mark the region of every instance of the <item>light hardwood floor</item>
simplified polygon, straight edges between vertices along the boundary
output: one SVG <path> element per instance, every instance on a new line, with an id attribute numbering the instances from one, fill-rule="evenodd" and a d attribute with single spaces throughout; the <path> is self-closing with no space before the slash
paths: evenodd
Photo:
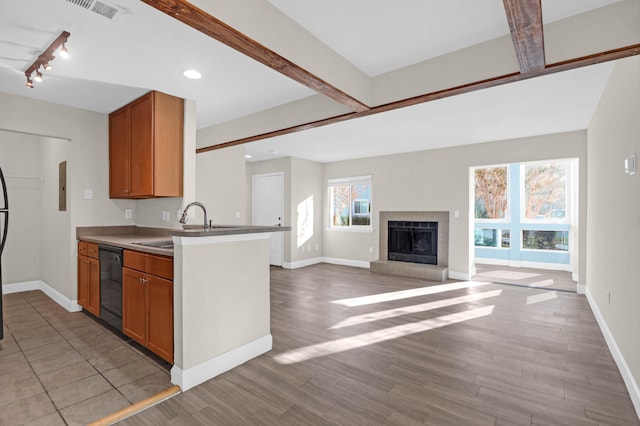
<path id="1" fill-rule="evenodd" d="M 572 280 L 572 274 L 569 272 L 561 271 L 545 270 L 529 268 L 520 268 L 480 264 L 476 264 L 476 275 L 472 276 L 472 280 L 516 285 L 534 288 L 539 288 L 572 292 L 577 292 L 577 282 Z"/>
<path id="2" fill-rule="evenodd" d="M 639 425 L 639 421 L 619 373 L 583 295 L 493 284 L 470 285 L 464 282 L 437 283 L 375 274 L 363 269 L 322 264 L 296 270 L 271 269 L 271 291 L 273 350 L 266 354 L 122 422 L 127 425 L 389 425 Z"/>

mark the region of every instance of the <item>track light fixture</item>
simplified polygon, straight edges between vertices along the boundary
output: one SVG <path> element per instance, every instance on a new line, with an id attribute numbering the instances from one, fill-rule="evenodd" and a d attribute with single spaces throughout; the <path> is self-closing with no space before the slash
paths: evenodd
<path id="1" fill-rule="evenodd" d="M 70 35 L 68 31 L 63 31 L 25 71 L 25 76 L 27 80 L 26 86 L 33 89 L 33 80 L 40 83 L 42 80 L 42 72 L 40 72 L 40 66 L 46 71 L 52 70 L 51 62 L 55 58 L 54 54 L 60 47 L 59 55 L 65 59 L 70 56 L 66 47 L 66 42 Z M 37 75 L 32 79 L 34 72 Z"/>

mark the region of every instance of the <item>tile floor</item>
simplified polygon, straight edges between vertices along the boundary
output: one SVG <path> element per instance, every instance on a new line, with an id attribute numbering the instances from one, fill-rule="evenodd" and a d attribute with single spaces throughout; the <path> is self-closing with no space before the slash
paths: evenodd
<path id="1" fill-rule="evenodd" d="M 4 311 L 4 339 L 0 341 L 0 425 L 83 425 L 101 418 L 171 387 L 168 366 L 149 354 L 137 345 L 120 337 L 84 313 L 69 313 L 40 291 L 3 295 Z"/>

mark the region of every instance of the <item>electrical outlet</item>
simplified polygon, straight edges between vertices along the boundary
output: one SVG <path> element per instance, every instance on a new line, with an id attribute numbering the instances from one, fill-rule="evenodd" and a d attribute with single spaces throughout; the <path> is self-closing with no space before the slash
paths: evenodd
<path id="1" fill-rule="evenodd" d="M 240 219 L 241 215 L 240 217 L 240 212 L 238 211 L 235 212 L 235 217 L 236 219 Z"/>
<path id="2" fill-rule="evenodd" d="M 129 208 L 125 208 L 124 211 L 124 215 L 125 219 L 132 219 L 133 217 L 133 209 Z"/>
<path id="3" fill-rule="evenodd" d="M 454 213 L 454 218 L 458 218 L 459 216 L 459 210 L 455 210 Z"/>
<path id="4" fill-rule="evenodd" d="M 84 199 L 87 200 L 93 199 L 93 190 L 89 188 L 85 188 L 84 191 Z"/>

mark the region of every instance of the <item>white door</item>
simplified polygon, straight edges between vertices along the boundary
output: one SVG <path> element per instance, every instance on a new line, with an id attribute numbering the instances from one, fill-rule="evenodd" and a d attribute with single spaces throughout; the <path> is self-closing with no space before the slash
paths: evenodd
<path id="1" fill-rule="evenodd" d="M 284 217 L 283 212 L 284 211 L 283 196 L 284 189 L 283 184 L 283 173 L 253 175 L 253 216 L 252 221 L 253 225 L 267 225 L 271 226 L 283 224 Z M 270 260 L 270 265 L 282 266 L 283 258 L 283 232 L 274 232 L 271 237 Z"/>

